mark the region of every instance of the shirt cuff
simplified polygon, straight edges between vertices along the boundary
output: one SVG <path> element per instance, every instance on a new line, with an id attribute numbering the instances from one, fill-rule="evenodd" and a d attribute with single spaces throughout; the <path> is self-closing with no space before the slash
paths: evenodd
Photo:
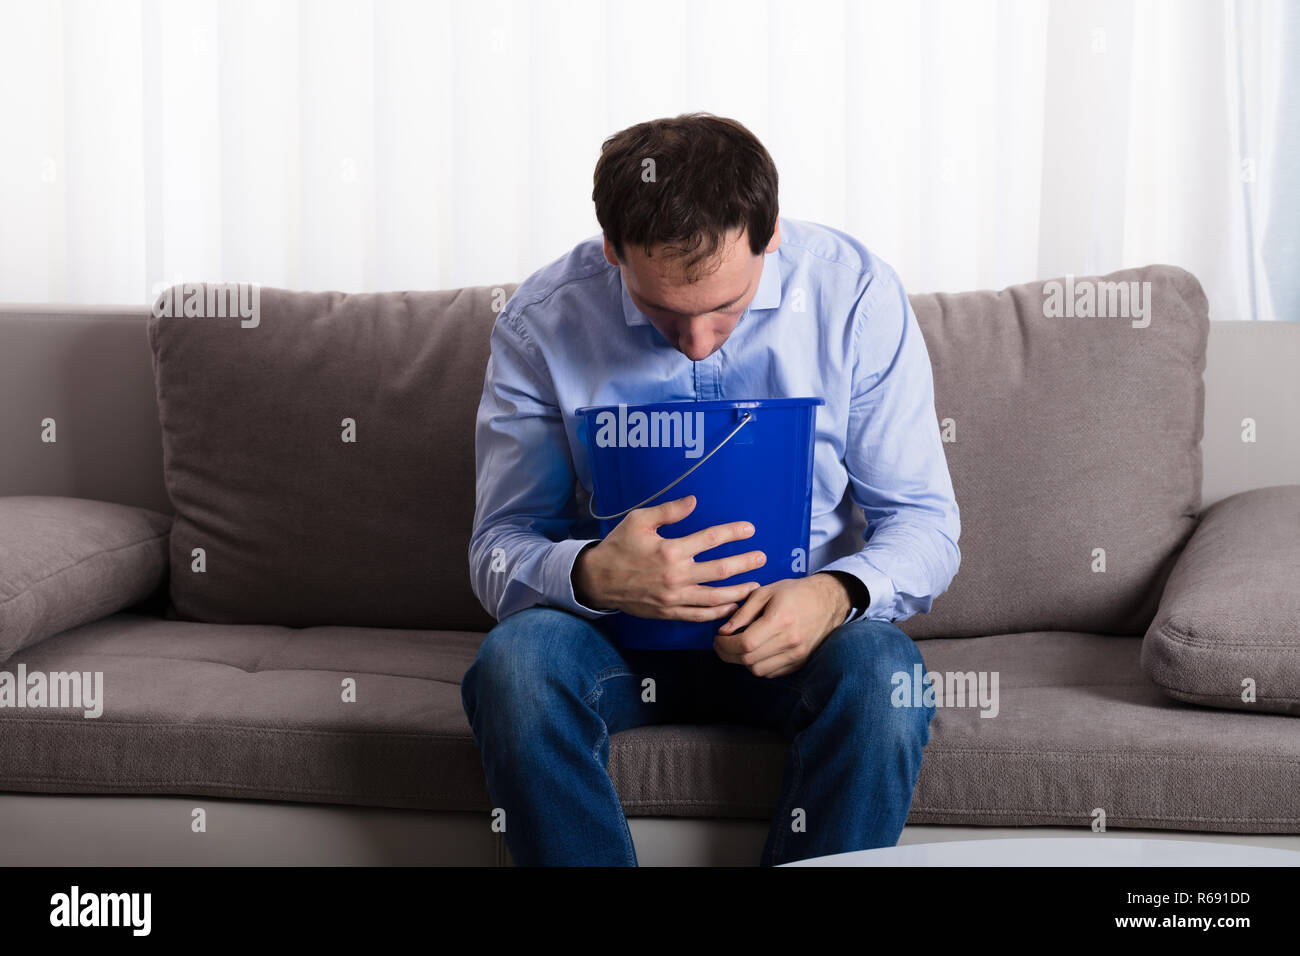
<path id="1" fill-rule="evenodd" d="M 893 607 L 895 595 L 895 589 L 890 578 L 869 562 L 861 552 L 838 558 L 817 571 L 840 571 L 848 573 L 859 579 L 866 586 L 871 601 L 867 608 L 856 611 L 852 610 L 844 623 L 851 623 L 858 620 L 881 617 L 892 620 L 889 613 Z"/>
<path id="2" fill-rule="evenodd" d="M 616 609 L 604 610 L 593 609 L 579 602 L 574 592 L 572 578 L 573 566 L 579 553 L 589 544 L 600 543 L 598 539 L 566 539 L 550 546 L 544 559 L 543 578 L 547 599 L 559 607 L 590 619 L 619 613 Z"/>
<path id="3" fill-rule="evenodd" d="M 865 609 L 865 603 L 862 599 L 864 594 L 870 599 L 866 586 L 854 575 L 837 568 L 823 568 L 814 573 L 821 574 L 826 574 L 841 582 L 850 599 L 850 606 L 839 626 L 850 622 Z"/>

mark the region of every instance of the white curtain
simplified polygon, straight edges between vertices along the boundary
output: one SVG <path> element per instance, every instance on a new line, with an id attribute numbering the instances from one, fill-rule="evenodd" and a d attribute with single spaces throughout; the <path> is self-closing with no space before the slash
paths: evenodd
<path id="1" fill-rule="evenodd" d="M 309 0 L 169 0 L 0 2 L 0 301 L 143 304 L 160 287 L 178 281 L 245 281 L 296 289 L 359 291 L 446 288 L 517 281 L 598 230 L 590 200 L 592 169 L 604 136 L 641 120 L 701 109 L 741 120 L 763 140 L 780 168 L 782 214 L 846 229 L 896 267 L 910 291 L 958 291 L 1167 261 L 1195 272 L 1208 292 L 1213 318 L 1295 319 L 1298 142 L 1296 8 L 1279 0 L 930 0 L 923 2 L 832 0 L 668 0 L 651 4 L 594 0 Z"/>

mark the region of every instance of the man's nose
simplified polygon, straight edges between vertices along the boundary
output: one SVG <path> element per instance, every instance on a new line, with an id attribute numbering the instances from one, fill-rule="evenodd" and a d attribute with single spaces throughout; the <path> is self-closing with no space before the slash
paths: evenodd
<path id="1" fill-rule="evenodd" d="M 713 336 L 705 320 L 700 319 L 687 322 L 680 333 L 678 345 L 680 350 L 693 360 L 697 361 L 707 356 L 712 348 Z"/>

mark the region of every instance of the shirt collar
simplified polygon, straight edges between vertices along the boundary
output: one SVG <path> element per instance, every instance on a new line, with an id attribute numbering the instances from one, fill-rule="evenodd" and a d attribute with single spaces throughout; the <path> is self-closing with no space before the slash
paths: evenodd
<path id="1" fill-rule="evenodd" d="M 774 252 L 765 254 L 763 266 L 757 291 L 747 311 L 774 309 L 779 307 L 781 300 L 781 281 L 778 249 Z M 648 320 L 633 304 L 619 272 L 619 278 L 625 323 L 629 326 L 650 324 Z"/>

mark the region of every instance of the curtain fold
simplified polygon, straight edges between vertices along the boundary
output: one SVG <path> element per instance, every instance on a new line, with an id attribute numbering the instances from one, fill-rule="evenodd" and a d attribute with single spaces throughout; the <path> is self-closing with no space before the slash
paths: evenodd
<path id="1" fill-rule="evenodd" d="M 1207 288 L 1213 318 L 1300 320 L 1300 190 L 1292 173 L 1300 156 L 1300 16 L 1282 0 L 769 0 L 668 0 L 650 7 L 613 0 L 125 0 L 114 2 L 4 0 L 0 13 L 0 301 L 140 304 L 177 281 L 246 281 L 289 288 L 352 291 L 443 288 L 517 281 L 596 231 L 590 177 L 604 137 L 641 120 L 702 109 L 740 119 L 764 141 L 780 169 L 782 213 L 848 230 L 896 267 L 910 291 L 958 291 L 1167 261 L 1191 270 Z"/>

